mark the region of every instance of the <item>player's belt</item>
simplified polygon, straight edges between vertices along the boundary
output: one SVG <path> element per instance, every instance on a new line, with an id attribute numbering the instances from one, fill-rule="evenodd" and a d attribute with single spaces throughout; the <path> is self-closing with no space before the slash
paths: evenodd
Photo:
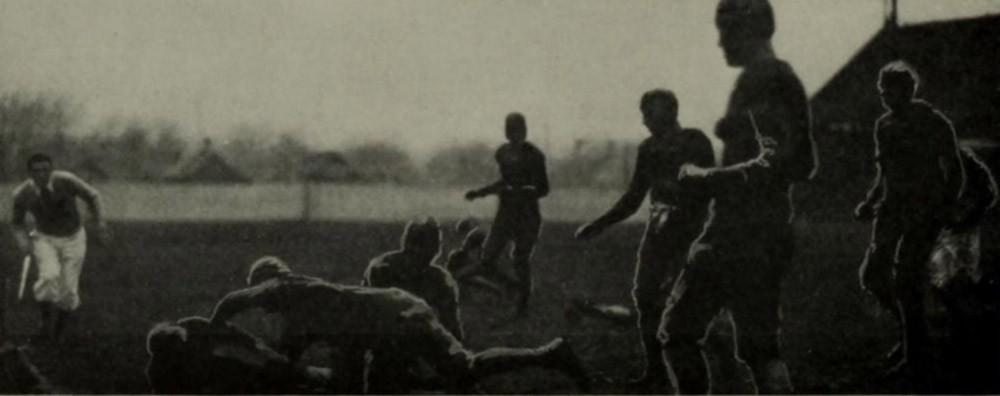
<path id="1" fill-rule="evenodd" d="M 650 217 L 649 222 L 657 230 L 661 229 L 665 225 L 669 218 L 671 213 L 680 210 L 679 206 L 658 202 L 653 202 L 650 206 Z"/>
<path id="2" fill-rule="evenodd" d="M 676 205 L 659 202 L 652 202 L 650 206 L 650 214 L 656 214 L 666 212 L 671 212 L 676 211 L 680 209 L 680 207 Z"/>

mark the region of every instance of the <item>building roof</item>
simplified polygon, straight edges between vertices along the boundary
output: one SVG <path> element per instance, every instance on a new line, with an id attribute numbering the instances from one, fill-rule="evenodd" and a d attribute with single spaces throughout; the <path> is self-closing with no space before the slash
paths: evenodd
<path id="1" fill-rule="evenodd" d="M 341 153 L 334 151 L 325 151 L 312 154 L 306 157 L 300 170 L 300 176 L 306 180 L 317 182 L 353 182 L 360 181 L 361 177 L 349 164 Z"/>
<path id="2" fill-rule="evenodd" d="M 1000 103 L 997 104 L 1000 86 L 1000 14 L 983 17 L 916 24 L 899 27 L 887 26 L 875 36 L 823 87 L 813 96 L 812 105 L 815 119 L 820 123 L 847 122 L 861 123 L 869 132 L 875 120 L 883 111 L 876 86 L 879 69 L 893 60 L 904 60 L 913 66 L 922 79 L 917 96 L 934 104 L 952 119 L 962 137 L 1000 136 Z"/>
<path id="3" fill-rule="evenodd" d="M 209 139 L 206 139 L 204 145 L 195 155 L 180 162 L 166 174 L 164 179 L 169 182 L 184 183 L 209 183 L 213 184 L 230 183 L 250 183 L 252 179 L 231 165 L 218 153 L 214 150 Z"/>
<path id="4" fill-rule="evenodd" d="M 1000 14 L 982 17 L 915 24 L 898 27 L 888 24 L 867 42 L 811 99 L 815 136 L 819 150 L 820 164 L 817 180 L 796 190 L 807 211 L 831 211 L 850 213 L 841 206 L 851 205 L 863 197 L 874 173 L 874 149 L 873 130 L 875 121 L 884 111 L 877 88 L 879 70 L 891 61 L 902 60 L 912 65 L 921 80 L 916 96 L 933 104 L 951 119 L 960 138 L 1000 139 L 1000 29 Z"/>

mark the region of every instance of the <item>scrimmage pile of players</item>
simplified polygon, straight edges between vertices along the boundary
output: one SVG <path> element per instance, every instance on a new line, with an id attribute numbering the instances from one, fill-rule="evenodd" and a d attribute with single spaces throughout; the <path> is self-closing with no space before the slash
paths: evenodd
<path id="1" fill-rule="evenodd" d="M 463 345 L 464 333 L 459 306 L 460 292 L 475 285 L 504 294 L 514 292 L 519 317 L 529 310 L 532 287 L 530 260 L 543 221 L 538 201 L 550 193 L 543 152 L 527 141 L 527 120 L 518 112 L 505 118 L 506 143 L 495 152 L 501 179 L 466 194 L 467 201 L 495 195 L 500 203 L 489 233 L 464 223 L 457 227 L 466 239 L 441 262 L 442 228 L 432 217 L 410 222 L 405 228 L 400 249 L 372 259 L 359 286 L 334 283 L 293 272 L 294 265 L 275 257 L 263 257 L 250 265 L 246 288 L 231 292 L 216 305 L 211 317 L 190 317 L 154 326 L 147 339 L 149 385 L 156 393 L 402 393 L 428 391 L 474 394 L 485 377 L 533 367 L 553 370 L 565 376 L 583 392 L 591 389 L 593 378 L 566 338 L 557 338 L 533 348 L 498 347 L 476 352 Z M 712 145 L 704 133 L 678 124 L 679 99 L 669 90 L 653 89 L 642 95 L 638 106 L 651 136 L 640 144 L 629 188 L 609 211 L 577 229 L 576 239 L 587 240 L 636 213 L 648 197 L 649 215 L 636 266 L 632 309 L 586 304 L 581 307 L 637 326 L 645 354 L 644 374 L 626 385 L 631 392 L 710 393 L 712 384 L 701 341 L 712 319 L 725 308 L 732 316 L 739 359 L 746 364 L 760 393 L 792 393 L 792 381 L 780 350 L 780 284 L 794 256 L 792 185 L 810 180 L 819 170 L 807 96 L 791 66 L 775 56 L 770 41 L 775 29 L 773 11 L 766 0 L 720 0 L 715 20 L 727 64 L 742 69 L 724 115 L 713 132 L 726 145 L 720 166 L 716 166 Z M 926 264 L 940 234 L 970 229 L 996 201 L 997 190 L 989 171 L 967 151 L 960 150 L 950 121 L 930 104 L 915 98 L 920 78 L 905 62 L 895 61 L 882 68 L 877 83 L 886 112 L 875 125 L 877 179 L 855 213 L 859 219 L 874 220 L 872 242 L 859 272 L 861 283 L 900 324 L 900 342 L 888 357 L 890 370 L 920 381 L 934 370 L 923 312 L 928 277 Z M 42 327 L 32 344 L 57 342 L 79 302 L 77 287 L 87 240 L 74 200 L 82 197 L 97 221 L 97 239 L 107 240 L 98 191 L 66 171 L 54 171 L 52 159 L 40 153 L 27 161 L 32 178 L 16 189 L 13 221 L 21 250 L 31 254 L 39 268 L 39 280 L 30 288 L 41 308 Z M 269 345 L 230 321 L 255 308 L 281 317 L 281 335 Z M 304 353 L 319 343 L 327 347 L 329 368 L 303 364 Z M 497 260 L 511 243 L 514 277 L 498 269 Z M 28 212 L 36 219 L 35 229 L 29 232 L 24 222 Z"/>

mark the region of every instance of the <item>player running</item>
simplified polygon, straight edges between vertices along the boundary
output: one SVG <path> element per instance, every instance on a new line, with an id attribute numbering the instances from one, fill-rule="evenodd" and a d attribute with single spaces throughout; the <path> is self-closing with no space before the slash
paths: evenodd
<path id="1" fill-rule="evenodd" d="M 80 306 L 79 281 L 86 253 L 87 237 L 77 207 L 77 198 L 82 199 L 87 205 L 93 218 L 99 242 L 106 243 L 108 239 L 107 227 L 104 221 L 100 193 L 70 172 L 53 169 L 53 160 L 45 154 L 34 154 L 26 161 L 30 178 L 15 189 L 12 220 L 18 245 L 22 253 L 29 254 L 38 267 L 38 278 L 33 287 L 34 296 L 40 307 L 42 321 L 39 332 L 31 341 L 41 344 L 60 339 L 70 314 Z M 29 212 L 35 220 L 35 230 L 28 230 L 24 220 Z"/>

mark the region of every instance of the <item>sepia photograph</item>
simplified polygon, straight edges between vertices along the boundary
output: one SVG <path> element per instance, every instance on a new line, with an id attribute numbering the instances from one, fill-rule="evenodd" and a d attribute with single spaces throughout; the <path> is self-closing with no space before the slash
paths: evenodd
<path id="1" fill-rule="evenodd" d="M 1000 0 L 0 0 L 0 394 L 1000 394 Z"/>

